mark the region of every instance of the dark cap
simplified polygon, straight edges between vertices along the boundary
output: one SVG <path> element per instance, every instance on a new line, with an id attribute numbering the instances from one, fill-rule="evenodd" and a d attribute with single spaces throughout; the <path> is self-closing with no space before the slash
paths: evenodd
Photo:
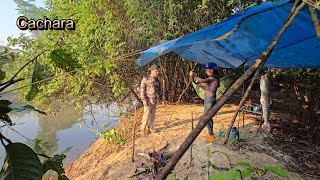
<path id="1" fill-rule="evenodd" d="M 155 70 L 159 70 L 159 66 L 155 64 L 151 65 L 148 69 L 148 71 Z"/>
<path id="2" fill-rule="evenodd" d="M 205 67 L 202 68 L 202 70 L 211 69 L 216 71 L 219 70 L 219 69 L 215 63 L 207 63 Z"/>

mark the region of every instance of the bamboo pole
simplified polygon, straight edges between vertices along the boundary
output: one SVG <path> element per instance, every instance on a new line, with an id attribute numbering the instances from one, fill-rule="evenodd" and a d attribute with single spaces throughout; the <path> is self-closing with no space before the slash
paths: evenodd
<path id="1" fill-rule="evenodd" d="M 132 87 L 128 86 L 128 88 L 132 94 L 133 94 L 135 98 L 138 102 L 139 106 L 142 106 L 143 103 L 142 102 L 138 95 L 137 95 Z"/>
<path id="2" fill-rule="evenodd" d="M 134 162 L 134 158 L 135 144 L 135 134 L 136 130 L 137 118 L 138 118 L 137 115 L 137 106 L 135 106 L 135 111 L 134 109 L 135 114 L 135 118 L 133 130 L 133 139 L 132 137 L 133 141 L 132 156 L 132 162 Z"/>
<path id="3" fill-rule="evenodd" d="M 249 78 L 249 76 L 253 74 L 260 65 L 264 63 L 270 55 L 273 49 L 282 35 L 286 30 L 292 23 L 294 19 L 303 7 L 304 7 L 305 3 L 303 1 L 291 16 L 291 14 L 288 15 L 287 20 L 277 35 L 263 53 L 259 57 L 251 67 L 247 69 L 247 71 L 235 82 L 212 108 L 208 111 L 204 117 L 201 117 L 198 124 L 194 129 L 188 136 L 176 152 L 162 170 L 158 174 L 155 179 L 158 180 L 164 179 L 170 172 L 174 167 L 193 142 L 201 132 L 208 122 L 219 110 L 233 94 L 235 90 L 237 90 L 245 80 Z"/>
<path id="4" fill-rule="evenodd" d="M 191 111 L 191 133 L 193 129 L 194 128 L 193 117 L 193 111 Z M 192 165 L 192 147 L 193 147 L 191 143 L 190 150 L 190 168 Z"/>
<path id="5" fill-rule="evenodd" d="M 311 5 L 310 4 L 308 5 L 310 14 L 311 15 L 313 24 L 318 38 L 320 41 L 320 26 L 317 14 L 315 8 Z"/>

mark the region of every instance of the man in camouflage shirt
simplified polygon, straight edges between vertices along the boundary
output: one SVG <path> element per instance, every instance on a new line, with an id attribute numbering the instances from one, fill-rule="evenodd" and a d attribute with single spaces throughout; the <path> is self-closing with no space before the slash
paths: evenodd
<path id="1" fill-rule="evenodd" d="M 148 70 L 150 71 L 150 75 L 145 77 L 143 77 L 140 88 L 141 92 L 141 99 L 143 103 L 144 107 L 144 113 L 142 119 L 141 132 L 144 136 L 146 134 L 145 129 L 146 131 L 146 126 L 149 132 L 156 132 L 153 128 L 155 118 L 156 110 L 156 105 L 159 100 L 162 99 L 162 93 L 159 80 L 157 77 L 159 73 L 159 68 L 158 66 L 154 64 Z"/>

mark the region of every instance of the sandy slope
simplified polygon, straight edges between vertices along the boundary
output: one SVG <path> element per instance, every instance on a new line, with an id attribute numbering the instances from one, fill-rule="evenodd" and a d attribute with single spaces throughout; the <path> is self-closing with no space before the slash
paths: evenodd
<path id="1" fill-rule="evenodd" d="M 70 179 L 126 179 L 133 174 L 137 167 L 141 167 L 142 162 L 147 164 L 151 162 L 142 157 L 137 155 L 137 153 L 148 153 L 154 148 L 159 148 L 167 142 L 168 146 L 162 151 L 167 154 L 174 153 L 179 147 L 191 130 L 191 113 L 193 113 L 196 125 L 197 119 L 201 114 L 204 107 L 200 104 L 194 105 L 158 105 L 155 127 L 158 129 L 158 133 L 152 134 L 145 137 L 139 137 L 136 141 L 135 162 L 131 162 L 132 150 L 132 144 L 131 140 L 124 148 L 109 144 L 102 139 L 98 139 L 84 154 L 67 169 L 67 174 Z M 187 175 L 189 179 L 207 179 L 207 172 L 201 168 L 208 160 L 207 153 L 208 149 L 215 151 L 221 151 L 227 154 L 233 164 L 239 161 L 245 161 L 256 167 L 262 168 L 266 165 L 277 165 L 284 166 L 291 161 L 290 157 L 284 155 L 268 146 L 263 139 L 267 135 L 263 133 L 259 133 L 255 137 L 255 133 L 258 127 L 258 123 L 255 116 L 247 115 L 245 119 L 245 125 L 243 130 L 240 123 L 240 147 L 236 147 L 229 145 L 221 145 L 221 141 L 218 139 L 213 143 L 207 143 L 205 138 L 207 131 L 205 128 L 193 144 L 193 159 L 191 167 L 189 163 L 190 155 L 189 149 L 178 163 L 173 171 L 174 176 L 178 179 L 184 179 Z M 227 128 L 237 106 L 225 104 L 214 118 L 214 132 L 217 132 L 222 124 Z M 229 163 L 225 155 L 215 153 L 209 160 L 217 166 L 221 168 L 229 168 Z M 276 176 L 267 172 L 267 175 L 263 177 L 253 174 L 249 179 L 280 179 Z M 152 179 L 151 174 L 144 173 L 133 177 L 133 179 Z M 289 179 L 306 179 L 301 177 L 297 173 L 289 172 Z M 172 117 L 170 123 L 168 120 L 173 111 L 175 112 Z M 215 170 L 210 169 L 210 174 Z M 163 128 L 166 124 L 166 129 Z M 236 121 L 236 127 L 238 122 Z"/>

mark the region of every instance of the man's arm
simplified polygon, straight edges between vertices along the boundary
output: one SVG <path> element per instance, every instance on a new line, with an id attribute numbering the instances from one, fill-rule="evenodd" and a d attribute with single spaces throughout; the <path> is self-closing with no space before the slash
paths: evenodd
<path id="1" fill-rule="evenodd" d="M 157 91 L 159 98 L 160 101 L 161 99 L 163 103 L 164 100 L 163 93 L 161 86 L 160 80 L 158 78 L 157 80 L 158 86 L 157 87 Z"/>
<path id="2" fill-rule="evenodd" d="M 198 77 L 194 77 L 195 82 L 200 83 L 210 83 L 214 81 L 214 78 L 213 77 L 209 77 L 205 79 L 200 78 Z"/>
<path id="3" fill-rule="evenodd" d="M 199 83 L 210 83 L 215 80 L 214 79 L 213 77 L 209 77 L 205 79 L 204 79 L 194 76 L 194 72 L 192 71 L 189 72 L 190 79 L 191 77 L 192 82 Z"/>
<path id="4" fill-rule="evenodd" d="M 147 106 L 148 105 L 147 100 L 146 87 L 146 83 L 145 85 L 146 78 L 145 80 L 144 76 L 141 82 L 140 89 L 141 93 L 140 91 L 141 98 L 141 102 L 142 101 L 144 106 Z"/>

